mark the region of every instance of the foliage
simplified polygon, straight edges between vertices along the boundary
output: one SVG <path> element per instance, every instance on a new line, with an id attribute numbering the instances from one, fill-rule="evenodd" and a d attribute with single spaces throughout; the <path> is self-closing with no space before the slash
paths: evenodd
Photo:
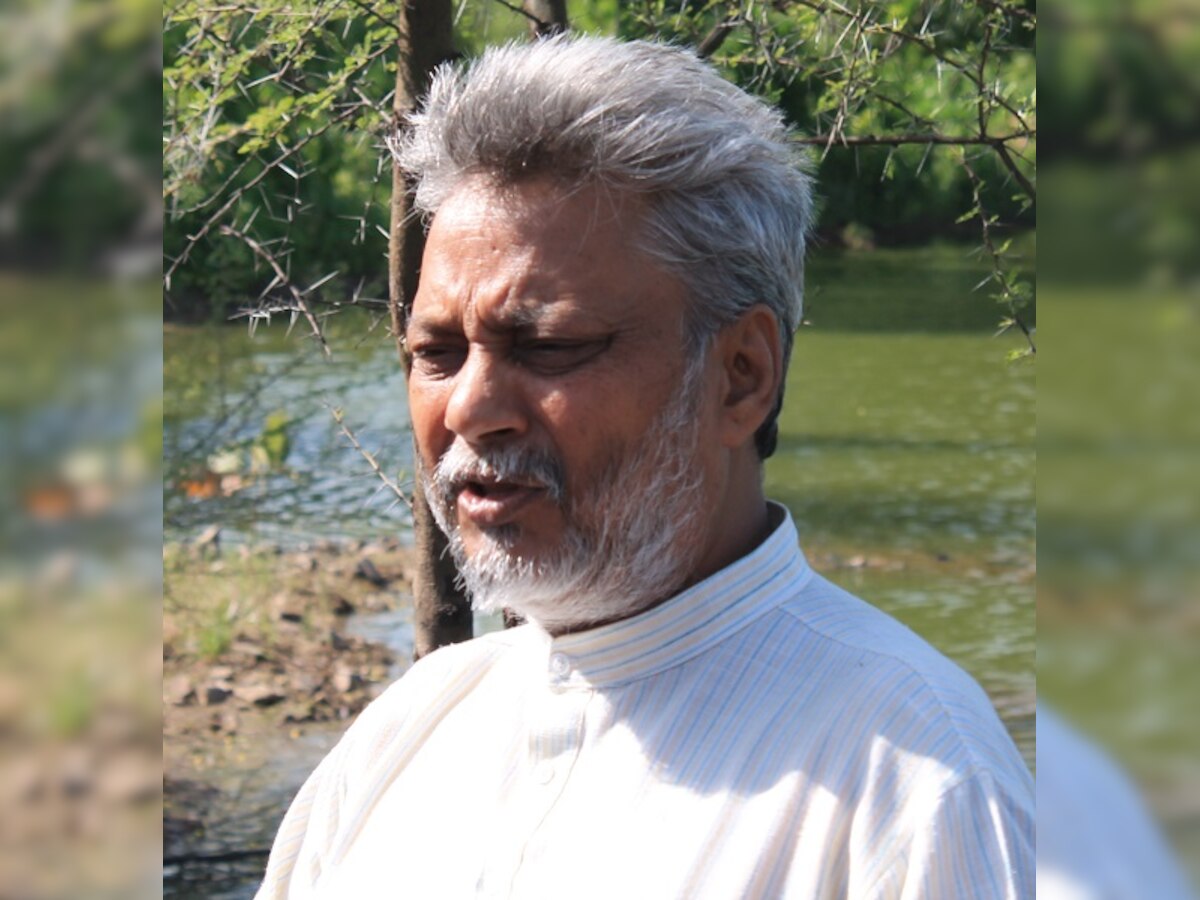
<path id="1" fill-rule="evenodd" d="M 205 2 L 181 2 L 167 13 L 164 25 L 164 196 L 167 204 L 166 285 L 170 293 L 179 285 L 220 300 L 269 293 L 287 278 L 305 278 L 327 264 L 343 277 L 380 271 L 377 229 L 386 229 L 386 191 L 379 186 L 387 170 L 380 149 L 380 137 L 390 119 L 389 103 L 395 74 L 396 3 L 364 4 L 270 0 L 251 6 L 210 8 Z M 263 263 L 245 238 L 249 238 L 281 262 L 283 277 L 272 271 L 264 291 L 259 273 Z M 234 230 L 221 235 L 222 224 Z M 294 256 L 306 262 L 294 267 Z"/>
<path id="2" fill-rule="evenodd" d="M 5 4 L 0 14 L 0 186 L 0 265 L 17 268 L 121 268 L 112 255 L 132 243 L 158 243 L 159 215 L 158 142 L 153 118 L 159 91 L 157 80 L 161 56 L 154 27 L 159 7 L 144 0 L 96 0 L 90 2 L 20 0 Z"/>
<path id="3" fill-rule="evenodd" d="M 813 148 L 822 204 L 819 231 L 823 239 L 859 245 L 920 240 L 971 229 L 994 263 L 993 283 L 1009 324 L 1018 324 L 1031 287 L 1012 276 L 998 228 L 1032 223 L 1035 125 L 1034 11 L 1022 0 L 977 0 L 966 4 L 936 0 L 779 0 L 736 4 L 719 0 L 599 0 L 570 8 L 573 28 L 632 37 L 652 36 L 696 46 L 731 79 L 777 103 Z M 173 303 L 201 297 L 221 307 L 257 296 L 259 313 L 305 309 L 315 302 L 376 302 L 365 295 L 382 291 L 388 196 L 381 144 L 391 122 L 399 4 L 380 0 L 272 0 L 218 7 L 203 0 L 182 0 L 166 13 L 164 192 L 168 208 L 166 286 Z M 463 54 L 526 33 L 528 24 L 518 8 L 498 0 L 458 0 L 455 38 Z"/>

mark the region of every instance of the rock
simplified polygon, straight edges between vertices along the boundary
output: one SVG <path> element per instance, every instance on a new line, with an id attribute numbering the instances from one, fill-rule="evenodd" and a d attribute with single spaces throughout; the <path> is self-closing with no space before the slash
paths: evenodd
<path id="1" fill-rule="evenodd" d="M 249 659 L 253 662 L 265 661 L 267 657 L 263 652 L 261 645 L 257 642 L 249 639 L 240 638 L 235 639 L 231 647 L 231 653 Z"/>
<path id="2" fill-rule="evenodd" d="M 305 695 L 310 695 L 315 693 L 321 688 L 323 681 L 321 677 L 307 671 L 296 673 L 291 679 L 291 687 L 296 694 Z"/>
<path id="3" fill-rule="evenodd" d="M 60 788 L 67 797 L 78 797 L 91 792 L 94 784 L 95 756 L 93 749 L 85 746 L 69 746 L 58 762 L 59 768 Z"/>
<path id="4" fill-rule="evenodd" d="M 355 608 L 351 602 L 342 595 L 334 593 L 329 595 L 328 599 L 330 611 L 336 616 L 346 616 L 355 613 Z"/>
<path id="5" fill-rule="evenodd" d="M 318 562 L 316 558 L 307 553 L 298 553 L 293 557 L 292 562 L 293 566 L 303 572 L 308 572 L 315 571 L 318 567 Z"/>
<path id="6" fill-rule="evenodd" d="M 335 668 L 332 678 L 332 684 L 335 690 L 341 693 L 346 693 L 362 685 L 362 679 L 358 672 L 346 665 L 342 664 L 338 664 Z"/>
<path id="7" fill-rule="evenodd" d="M 271 601 L 271 607 L 274 617 L 280 620 L 299 623 L 303 621 L 304 613 L 304 604 L 290 592 L 284 591 L 275 595 Z"/>
<path id="8" fill-rule="evenodd" d="M 202 695 L 204 705 L 209 706 L 221 704 L 233 693 L 232 687 L 226 682 L 214 682 L 205 686 Z"/>
<path id="9" fill-rule="evenodd" d="M 196 695 L 194 687 L 189 677 L 183 673 L 168 679 L 164 685 L 164 694 L 167 702 L 175 706 L 187 706 L 196 700 Z"/>
<path id="10" fill-rule="evenodd" d="M 310 722 L 314 721 L 316 717 L 315 712 L 315 705 L 311 703 L 303 703 L 297 705 L 283 716 L 279 723 L 285 725 L 290 724 Z"/>
<path id="11" fill-rule="evenodd" d="M 210 730 L 222 732 L 228 735 L 232 735 L 237 733 L 240 725 L 240 719 L 236 711 L 232 709 L 227 709 L 213 714 L 210 724 Z"/>
<path id="12" fill-rule="evenodd" d="M 232 680 L 234 676 L 234 669 L 230 666 L 222 665 L 211 667 L 208 671 L 209 676 L 216 681 L 223 682 Z"/>
<path id="13" fill-rule="evenodd" d="M 386 587 L 389 582 L 378 570 L 368 557 L 363 556 L 357 563 L 353 576 L 354 578 L 364 580 L 378 588 Z"/>
<path id="14" fill-rule="evenodd" d="M 255 683 L 246 685 L 240 685 L 234 688 L 234 695 L 243 702 L 260 707 L 267 707 L 280 702 L 285 699 L 285 695 L 273 686 L 263 683 Z"/>

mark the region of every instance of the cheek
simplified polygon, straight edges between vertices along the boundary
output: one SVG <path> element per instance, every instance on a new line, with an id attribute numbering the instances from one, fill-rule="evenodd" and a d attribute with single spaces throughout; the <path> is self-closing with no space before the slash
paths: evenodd
<path id="1" fill-rule="evenodd" d="M 423 388 L 411 388 L 408 393 L 409 414 L 413 435 L 416 441 L 418 450 L 427 465 L 432 465 L 448 449 L 453 437 L 445 428 L 445 399 L 441 396 L 442 392 Z"/>
<path id="2" fill-rule="evenodd" d="M 593 457 L 609 432 L 610 413 L 603 393 L 598 394 L 589 390 L 577 390 L 572 386 L 554 386 L 539 393 L 532 398 L 539 429 L 545 436 L 552 450 L 566 467 L 569 475 L 586 477 Z"/>

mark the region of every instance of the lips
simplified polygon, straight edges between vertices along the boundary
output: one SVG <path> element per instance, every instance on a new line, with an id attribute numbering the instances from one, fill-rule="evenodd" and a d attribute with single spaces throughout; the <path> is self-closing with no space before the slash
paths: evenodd
<path id="1" fill-rule="evenodd" d="M 464 482 L 458 490 L 457 505 L 460 515 L 479 527 L 493 527 L 509 523 L 529 504 L 545 494 L 545 488 L 537 484 L 495 480 L 470 480 Z"/>

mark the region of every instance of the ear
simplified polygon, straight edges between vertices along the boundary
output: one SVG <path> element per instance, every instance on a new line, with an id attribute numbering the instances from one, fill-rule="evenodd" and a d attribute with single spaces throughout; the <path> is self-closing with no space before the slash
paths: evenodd
<path id="1" fill-rule="evenodd" d="M 721 365 L 722 379 L 721 404 L 718 411 L 721 441 L 724 446 L 734 449 L 751 442 L 755 433 L 774 408 L 781 385 L 783 366 L 779 324 L 775 314 L 765 305 L 759 304 L 752 307 L 718 333 L 716 347 Z"/>

